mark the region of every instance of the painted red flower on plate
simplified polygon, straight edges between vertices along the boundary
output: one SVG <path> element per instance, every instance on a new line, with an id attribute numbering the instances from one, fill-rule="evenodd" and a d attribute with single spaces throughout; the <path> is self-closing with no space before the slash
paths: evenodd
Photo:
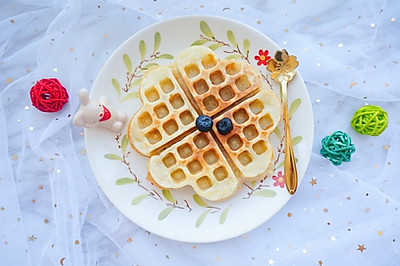
<path id="1" fill-rule="evenodd" d="M 269 51 L 268 50 L 264 50 L 264 52 L 261 48 L 258 53 L 260 55 L 257 55 L 253 58 L 258 61 L 257 64 L 259 67 L 261 64 L 266 65 L 268 64 L 268 61 L 272 58 L 268 55 L 269 53 Z"/>

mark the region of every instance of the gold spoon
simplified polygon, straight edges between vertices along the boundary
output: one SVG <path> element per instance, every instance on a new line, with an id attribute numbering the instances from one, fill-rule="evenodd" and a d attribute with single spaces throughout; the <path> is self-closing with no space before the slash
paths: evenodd
<path id="1" fill-rule="evenodd" d="M 290 131 L 288 108 L 287 95 L 287 85 L 289 81 L 293 79 L 296 74 L 296 67 L 298 66 L 298 62 L 296 56 L 292 55 L 289 56 L 286 50 L 276 51 L 273 59 L 269 60 L 267 68 L 271 73 L 271 78 L 280 84 L 282 96 L 283 110 L 284 127 L 285 137 L 285 150 L 284 168 L 285 184 L 289 193 L 293 194 L 296 192 L 298 184 L 298 177 L 292 142 Z"/>

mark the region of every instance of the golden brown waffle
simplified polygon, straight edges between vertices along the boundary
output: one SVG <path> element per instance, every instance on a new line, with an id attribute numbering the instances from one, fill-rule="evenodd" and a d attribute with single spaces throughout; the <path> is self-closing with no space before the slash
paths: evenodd
<path id="1" fill-rule="evenodd" d="M 189 91 L 188 93 L 193 99 L 194 107 L 198 107 L 200 113 L 211 117 L 220 112 L 240 99 L 260 88 L 262 81 L 260 73 L 257 69 L 243 61 L 235 60 L 228 60 L 220 61 L 215 53 L 211 50 L 202 46 L 198 46 L 191 49 L 189 48 L 178 55 L 175 61 L 175 66 L 184 83 L 182 87 Z"/>
<path id="2" fill-rule="evenodd" d="M 185 138 L 169 147 L 158 155 L 151 156 L 148 165 L 149 175 L 159 186 L 169 188 L 180 188 L 184 186 L 189 185 L 201 196 L 210 200 L 220 200 L 228 197 L 234 193 L 238 188 L 240 183 L 238 178 L 233 172 L 227 161 L 210 132 L 203 133 L 197 130 L 196 132 L 185 137 Z"/>
<path id="3" fill-rule="evenodd" d="M 232 108 L 218 117 L 214 119 L 214 125 L 213 129 L 216 136 L 226 152 L 228 157 L 233 161 L 233 168 L 237 171 L 237 175 L 241 177 L 242 181 L 246 181 L 258 179 L 265 177 L 273 161 L 273 150 L 268 138 L 279 122 L 281 118 L 281 106 L 279 100 L 272 90 L 263 85 L 261 89 L 258 93 Z M 226 135 L 218 134 L 216 123 L 224 117 L 230 118 L 234 126 L 232 131 Z"/>
<path id="4" fill-rule="evenodd" d="M 147 70 L 140 85 L 139 94 L 144 106 L 133 116 L 128 127 L 128 138 L 133 148 L 143 155 L 151 157 L 148 164 L 148 178 L 157 186 L 170 189 L 180 188 L 187 185 L 192 186 L 197 194 L 209 200 L 220 200 L 229 197 L 236 192 L 241 182 L 264 178 L 272 164 L 273 158 L 273 150 L 269 141 L 269 136 L 281 119 L 281 104 L 276 95 L 263 83 L 260 71 L 241 60 L 219 60 L 216 54 L 206 47 L 196 46 L 187 49 L 178 55 L 173 66 L 158 67 Z M 212 116 L 214 125 L 210 132 L 203 133 L 196 129 L 195 120 L 201 114 Z M 224 117 L 230 118 L 233 124 L 233 130 L 226 135 L 219 134 L 215 124 Z"/>
<path id="5" fill-rule="evenodd" d="M 172 74 L 172 67 L 163 66 L 161 67 L 154 67 L 145 72 L 139 90 L 139 96 L 143 103 L 143 107 L 135 114 L 128 127 L 128 134 L 130 142 L 135 150 L 141 154 L 147 156 L 151 155 L 155 151 L 170 141 L 178 137 L 190 129 L 194 128 L 194 122 L 197 116 L 197 113 L 187 99 L 182 89 Z"/>

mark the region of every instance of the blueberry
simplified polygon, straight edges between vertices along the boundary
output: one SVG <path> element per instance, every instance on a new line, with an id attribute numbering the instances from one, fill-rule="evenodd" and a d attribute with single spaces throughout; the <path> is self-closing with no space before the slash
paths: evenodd
<path id="1" fill-rule="evenodd" d="M 212 126 L 213 126 L 213 122 L 211 118 L 212 117 L 210 117 L 206 115 L 200 115 L 196 120 L 196 127 L 199 131 L 203 132 L 207 132 L 207 131 L 211 130 Z"/>
<path id="2" fill-rule="evenodd" d="M 227 134 L 233 129 L 233 125 L 231 120 L 228 118 L 224 118 L 217 123 L 217 128 L 218 132 L 222 135 L 226 135 Z"/>

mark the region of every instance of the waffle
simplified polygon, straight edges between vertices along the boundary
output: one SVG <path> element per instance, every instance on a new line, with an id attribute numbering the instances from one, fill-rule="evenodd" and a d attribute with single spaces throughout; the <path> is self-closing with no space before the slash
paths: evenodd
<path id="1" fill-rule="evenodd" d="M 175 78 L 171 67 L 163 66 L 151 68 L 145 72 L 139 90 L 139 96 L 143 103 L 143 107 L 138 110 L 131 120 L 128 130 L 129 139 L 132 146 L 136 151 L 145 156 L 150 156 L 158 149 L 187 131 L 194 128 L 194 123 L 197 114 L 185 95 L 185 94 Z"/>
<path id="2" fill-rule="evenodd" d="M 261 75 L 257 69 L 243 61 L 235 60 L 228 60 L 220 61 L 215 53 L 211 50 L 202 46 L 198 46 L 187 49 L 177 56 L 175 63 L 176 71 L 180 77 L 182 87 L 187 90 L 194 107 L 201 113 L 211 117 L 227 108 L 233 104 L 238 100 L 253 92 L 259 88 L 262 82 Z"/>
<path id="3" fill-rule="evenodd" d="M 139 89 L 139 94 L 144 106 L 133 116 L 128 127 L 128 138 L 132 147 L 143 155 L 150 157 L 148 164 L 148 179 L 159 188 L 176 189 L 189 185 L 203 198 L 214 201 L 225 199 L 234 194 L 242 182 L 264 178 L 272 165 L 273 157 L 273 150 L 268 138 L 281 119 L 281 104 L 276 95 L 263 83 L 260 71 L 241 60 L 220 60 L 212 50 L 201 46 L 194 46 L 180 53 L 171 66 L 155 67 L 146 71 Z M 212 117 L 214 127 L 208 132 L 200 132 L 195 125 L 195 119 L 202 114 Z M 223 118 L 229 118 L 233 124 L 233 130 L 226 135 L 220 135 L 215 125 Z"/>
<path id="4" fill-rule="evenodd" d="M 253 96 L 240 103 L 218 117 L 214 119 L 214 124 L 213 131 L 217 132 L 216 123 L 223 118 L 227 117 L 233 122 L 234 126 L 231 132 L 226 135 L 214 134 L 223 147 L 223 149 L 232 162 L 232 168 L 235 169 L 237 176 L 240 176 L 242 181 L 249 181 L 259 179 L 265 177 L 268 171 L 273 165 L 274 153 L 268 138 L 279 122 L 281 118 L 281 107 L 280 102 L 275 94 L 263 84 L 260 91 Z"/>
<path id="5" fill-rule="evenodd" d="M 159 155 L 151 156 L 148 165 L 149 176 L 150 180 L 159 186 L 165 188 L 175 189 L 188 185 L 192 186 L 198 195 L 210 200 L 219 200 L 227 198 L 233 194 L 238 188 L 240 183 L 238 178 L 233 171 L 210 132 L 203 133 L 197 130 L 194 134 L 190 134 L 180 141 L 174 144 L 163 151 Z"/>

